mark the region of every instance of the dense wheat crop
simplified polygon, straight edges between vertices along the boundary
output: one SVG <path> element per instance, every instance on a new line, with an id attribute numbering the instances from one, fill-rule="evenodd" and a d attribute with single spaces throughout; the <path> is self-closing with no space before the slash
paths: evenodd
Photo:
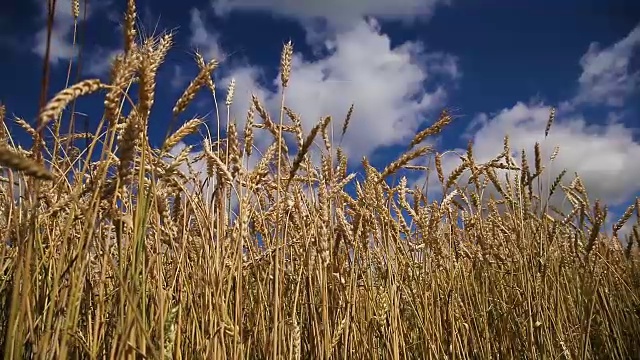
<path id="1" fill-rule="evenodd" d="M 136 33 L 136 9 L 130 0 L 124 21 L 124 49 L 113 61 L 109 80 L 86 79 L 70 85 L 45 101 L 36 124 L 9 118 L 7 109 L 1 108 L 0 186 L 1 282 L 0 346 L 5 358 L 296 359 L 364 359 L 543 358 L 548 359 L 637 358 L 640 353 L 640 279 L 635 245 L 640 241 L 640 200 L 636 200 L 612 229 L 606 226 L 607 206 L 591 201 L 579 177 L 549 179 L 544 167 L 554 159 L 542 159 L 537 144 L 532 164 L 523 156 L 516 162 L 506 138 L 503 152 L 487 163 L 476 162 L 471 143 L 460 166 L 450 174 L 442 173 L 441 154 L 422 141 L 445 130 L 454 115 L 445 109 L 432 126 L 417 134 L 405 153 L 380 170 L 362 160 L 362 174 L 348 173 L 347 156 L 331 139 L 331 117 L 320 118 L 311 130 L 303 133 L 301 118 L 285 102 L 294 45 L 286 43 L 281 58 L 282 106 L 279 113 L 270 113 L 256 96 L 248 106 L 246 126 L 229 120 L 245 114 L 227 115 L 233 100 L 233 86 L 218 112 L 221 131 L 203 129 L 204 119 L 185 119 L 182 114 L 199 91 L 215 92 L 212 74 L 222 64 L 195 54 L 199 72 L 167 115 L 177 125 L 158 148 L 152 148 L 148 134 L 156 87 L 156 76 L 174 42 L 172 32 L 144 38 Z M 96 133 L 65 132 L 59 121 L 73 105 L 87 95 L 102 97 L 101 123 Z M 443 187 L 436 192 L 410 184 L 407 177 L 430 171 Z M 5 124 L 13 120 L 30 135 L 34 145 L 27 149 L 19 146 Z M 199 146 L 172 151 L 186 136 L 205 133 Z M 259 152 L 253 144 L 255 137 L 269 137 L 271 145 Z M 564 212 L 552 204 L 560 196 L 573 207 Z M 431 158 L 434 170 L 412 164 L 417 159 Z M 636 224 L 628 235 L 617 234 L 625 223 Z M 203 172 L 192 169 L 196 162 L 207 164 Z M 256 166 L 249 166 L 249 157 L 257 158 Z M 349 131 L 347 118 L 342 133 Z"/>

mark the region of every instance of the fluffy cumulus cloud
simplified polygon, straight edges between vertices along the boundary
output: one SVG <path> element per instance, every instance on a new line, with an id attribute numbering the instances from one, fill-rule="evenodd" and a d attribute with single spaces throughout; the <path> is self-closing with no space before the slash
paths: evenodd
<path id="1" fill-rule="evenodd" d="M 190 38 L 191 45 L 198 49 L 206 59 L 213 59 L 211 58 L 221 59 L 223 53 L 219 45 L 219 35 L 208 31 L 205 25 L 206 17 L 200 10 L 193 8 L 190 14 L 190 22 L 189 27 L 191 35 L 191 40 Z"/>
<path id="2" fill-rule="evenodd" d="M 591 44 L 586 54 L 581 58 L 580 62 L 583 72 L 578 80 L 579 86 L 579 91 L 575 99 L 576 104 L 603 104 L 611 106 L 622 106 L 629 96 L 637 92 L 640 81 L 640 69 L 634 67 L 632 60 L 634 56 L 640 56 L 640 24 L 624 38 L 618 42 L 606 48 L 602 49 L 600 44 L 596 43 Z"/>
<path id="3" fill-rule="evenodd" d="M 93 52 L 89 54 L 86 64 L 85 73 L 92 75 L 105 76 L 109 71 L 111 67 L 112 63 L 115 58 L 122 51 L 119 49 L 112 49 L 104 47 L 97 47 Z"/>
<path id="4" fill-rule="evenodd" d="M 253 1 L 249 0 L 216 0 L 211 2 L 216 16 L 222 16 L 232 11 L 262 11 L 302 21 L 305 26 L 308 41 L 323 56 L 315 59 L 306 58 L 295 52 L 292 63 L 292 75 L 286 95 L 286 105 L 301 115 L 305 132 L 309 131 L 323 116 L 331 115 L 332 119 L 333 133 L 339 135 L 347 112 L 351 104 L 355 104 L 355 111 L 342 144 L 351 160 L 369 155 L 377 148 L 402 142 L 413 136 L 418 127 L 440 111 L 447 98 L 447 89 L 461 76 L 456 57 L 449 54 L 426 51 L 420 42 L 408 42 L 392 47 L 390 37 L 381 32 L 378 21 L 368 16 L 385 19 L 401 19 L 428 18 L 438 3 L 448 4 L 447 0 L 356 1 L 350 2 L 305 2 L 282 0 Z M 227 85 L 233 77 L 237 84 L 232 112 L 241 123 L 253 93 L 257 95 L 275 118 L 280 113 L 280 76 L 266 81 L 261 68 L 251 64 L 231 65 L 227 63 L 227 71 L 219 83 Z M 209 13 L 193 8 L 190 23 L 191 45 L 199 49 L 208 58 L 222 58 L 225 54 L 219 44 L 219 34 L 209 31 L 206 25 Z M 308 20 L 326 20 L 332 30 L 327 32 L 313 28 Z M 180 72 L 176 69 L 174 81 L 178 85 Z M 429 91 L 425 90 L 428 84 L 432 85 Z M 442 83 L 436 85 L 435 77 Z M 273 54 L 276 59 L 280 54 Z"/>
<path id="5" fill-rule="evenodd" d="M 219 0 L 212 3 L 218 15 L 234 10 L 266 11 L 300 20 L 319 18 L 350 26 L 336 27 L 332 33 L 316 33 L 313 45 L 322 47 L 321 58 L 309 59 L 296 52 L 292 64 L 293 69 L 285 104 L 301 114 L 306 132 L 323 116 L 332 115 L 334 135 L 339 136 L 345 114 L 351 104 L 355 103 L 355 112 L 342 145 L 351 159 L 357 160 L 384 146 L 406 143 L 423 123 L 428 122 L 446 105 L 448 89 L 461 75 L 456 57 L 449 54 L 426 51 L 420 42 L 408 42 L 394 47 L 386 34 L 382 33 L 375 19 L 365 19 L 366 15 L 382 18 L 403 19 L 419 16 L 428 16 L 439 1 L 351 2 L 338 6 L 330 2 L 300 2 L 284 0 Z M 560 146 L 560 153 L 546 171 L 552 178 L 565 168 L 569 173 L 578 172 L 593 198 L 600 198 L 612 205 L 626 202 L 640 191 L 640 186 L 634 179 L 640 178 L 640 167 L 635 165 L 640 155 L 640 144 L 633 138 L 633 130 L 616 121 L 614 112 L 606 125 L 596 125 L 584 105 L 607 105 L 621 108 L 638 89 L 639 75 L 632 65 L 640 40 L 640 26 L 618 42 L 604 49 L 593 43 L 580 61 L 583 71 L 578 80 L 579 86 L 575 96 L 561 103 L 557 118 L 548 138 L 543 135 L 551 107 L 542 103 L 518 103 L 494 113 L 477 114 L 467 135 L 474 141 L 474 154 L 479 161 L 487 161 L 501 153 L 504 136 L 508 134 L 514 151 L 525 150 L 532 160 L 535 142 L 541 142 L 543 158 L 548 159 L 556 146 Z M 280 104 L 279 76 L 266 86 L 261 68 L 252 64 L 233 67 L 219 83 L 226 85 L 233 77 L 236 81 L 236 94 L 231 112 L 242 123 L 252 94 L 256 94 L 271 112 L 273 117 L 277 117 Z M 211 46 L 212 55 L 222 53 L 215 35 L 208 32 L 201 13 L 193 11 L 191 24 L 192 45 Z M 444 171 L 450 173 L 461 161 L 454 149 L 444 156 Z"/>
<path id="6" fill-rule="evenodd" d="M 479 161 L 487 161 L 502 152 L 504 135 L 509 135 L 510 143 L 515 152 L 525 151 L 530 162 L 533 160 L 533 151 L 536 141 L 541 144 L 543 163 L 549 165 L 548 172 L 552 179 L 565 168 L 569 174 L 578 173 L 583 181 L 592 199 L 603 199 L 612 205 L 623 203 L 640 191 L 640 184 L 636 181 L 640 173 L 640 167 L 636 166 L 640 153 L 640 144 L 633 140 L 633 131 L 618 122 L 603 126 L 590 125 L 584 115 L 577 113 L 558 114 L 557 121 L 553 124 L 549 136 L 545 139 L 544 134 L 550 111 L 550 107 L 543 104 L 526 104 L 520 102 L 510 108 L 506 108 L 493 115 L 479 114 L 475 120 L 481 125 L 472 137 L 474 144 L 474 154 Z M 558 156 L 550 166 L 548 160 L 557 145 L 560 150 Z M 451 160 L 446 166 L 451 170 L 460 161 Z"/>
<path id="7" fill-rule="evenodd" d="M 382 19 L 409 20 L 420 17 L 427 18 L 431 16 L 436 6 L 440 4 L 448 4 L 451 0 L 397 0 L 393 1 L 383 0 L 362 0 L 346 1 L 336 0 L 314 1 L 284 0 L 213 0 L 212 5 L 218 14 L 225 14 L 231 11 L 262 11 L 306 22 L 310 20 L 320 19 L 334 26 L 347 26 L 352 24 L 354 20 L 360 19 L 366 16 L 370 16 Z"/>
<path id="8" fill-rule="evenodd" d="M 355 109 L 343 145 L 350 158 L 359 158 L 369 154 L 378 147 L 396 144 L 405 141 L 413 136 L 418 127 L 443 107 L 447 94 L 445 84 L 453 81 L 461 75 L 455 57 L 441 53 L 426 53 L 420 43 L 408 42 L 396 47 L 392 47 L 388 36 L 381 33 L 375 21 L 361 21 L 350 30 L 324 43 L 325 48 L 330 53 L 326 57 L 315 60 L 304 59 L 301 55 L 295 54 L 292 64 L 292 74 L 286 96 L 286 105 L 301 115 L 306 132 L 324 116 L 332 116 L 334 133 L 339 135 L 347 112 L 353 102 Z M 227 83 L 231 77 L 236 78 L 237 88 L 234 113 L 242 113 L 246 110 L 251 93 L 256 93 L 276 116 L 280 103 L 279 77 L 273 80 L 277 91 L 270 91 L 260 85 L 261 72 L 255 67 L 248 66 L 235 69 L 223 82 Z M 425 86 L 435 75 L 447 80 L 430 92 L 425 90 Z"/>
<path id="9" fill-rule="evenodd" d="M 49 54 L 49 60 L 52 65 L 56 66 L 61 62 L 73 59 L 78 53 L 78 44 L 74 48 L 73 41 L 74 20 L 72 10 L 71 1 L 56 1 L 54 17 L 54 23 L 51 34 L 51 40 Z M 85 64 L 85 73 L 92 75 L 105 75 L 109 69 L 113 58 L 120 50 L 98 46 L 95 50 L 87 54 L 87 58 Z M 40 26 L 33 38 L 33 43 L 32 52 L 40 57 L 44 58 L 46 52 L 47 38 L 47 18 L 48 10 L 47 1 L 38 1 L 40 12 L 37 20 Z M 90 20 L 102 11 L 111 7 L 111 0 L 97 2 L 86 6 L 86 18 Z M 79 21 L 82 21 L 84 14 L 84 6 L 81 5 L 80 12 Z"/>
<path id="10" fill-rule="evenodd" d="M 51 35 L 50 52 L 50 63 L 55 64 L 61 61 L 70 59 L 77 54 L 77 49 L 74 49 L 72 42 L 72 33 L 74 24 L 74 20 L 72 12 L 71 1 L 56 1 L 54 24 Z M 48 10 L 48 1 L 38 1 L 40 12 L 38 20 L 42 25 L 35 35 L 32 51 L 39 56 L 44 57 L 46 52 L 47 36 L 47 31 L 46 22 Z"/>
<path id="11" fill-rule="evenodd" d="M 576 173 L 583 179 L 592 200 L 598 198 L 613 206 L 626 203 L 640 192 L 640 185 L 637 181 L 640 171 L 637 163 L 640 156 L 640 144 L 634 137 L 635 129 L 622 125 L 617 112 L 611 112 L 606 122 L 593 118 L 585 105 L 604 105 L 624 108 L 628 103 L 630 95 L 638 91 L 639 73 L 630 66 L 631 59 L 640 42 L 640 27 L 636 27 L 630 34 L 610 47 L 600 50 L 598 46 L 592 44 L 581 60 L 583 71 L 578 80 L 580 86 L 575 97 L 561 103 L 549 137 L 545 138 L 544 134 L 551 107 L 541 103 L 519 103 L 492 114 L 482 113 L 476 116 L 467 134 L 474 143 L 474 156 L 481 162 L 488 161 L 502 152 L 504 136 L 508 135 L 516 160 L 523 149 L 532 162 L 535 143 L 540 142 L 544 161 L 549 158 L 556 146 L 560 148 L 559 155 L 547 170 L 552 180 L 565 168 L 569 175 Z M 460 159 L 455 150 L 443 157 L 444 172 L 449 173 L 460 164 Z M 455 149 L 464 154 L 464 149 Z"/>

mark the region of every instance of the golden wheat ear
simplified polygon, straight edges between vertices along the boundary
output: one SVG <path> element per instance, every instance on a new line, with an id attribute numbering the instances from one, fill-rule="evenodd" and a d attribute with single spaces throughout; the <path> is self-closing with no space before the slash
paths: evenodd
<path id="1" fill-rule="evenodd" d="M 2 145 L 0 148 L 0 165 L 10 168 L 17 171 L 21 171 L 27 175 L 40 179 L 53 180 L 54 176 L 45 168 L 33 160 L 25 157 L 11 150 L 8 146 Z"/>

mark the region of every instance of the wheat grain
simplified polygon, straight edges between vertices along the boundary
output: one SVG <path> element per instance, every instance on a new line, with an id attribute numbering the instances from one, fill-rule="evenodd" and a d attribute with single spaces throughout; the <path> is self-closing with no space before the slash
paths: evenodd
<path id="1" fill-rule="evenodd" d="M 229 85 L 227 92 L 227 95 L 225 103 L 227 107 L 230 107 L 232 104 L 235 88 L 235 84 L 236 84 L 235 78 L 232 78 Z"/>
<path id="2" fill-rule="evenodd" d="M 249 157 L 251 156 L 253 149 L 254 131 L 253 133 L 254 118 L 255 108 L 252 103 L 247 113 L 244 131 L 244 153 Z"/>
<path id="3" fill-rule="evenodd" d="M 141 121 L 136 111 L 133 111 L 127 119 L 125 123 L 125 127 L 122 133 L 122 136 L 119 140 L 119 159 L 118 176 L 122 184 L 126 183 L 131 173 L 130 165 L 134 158 L 134 152 L 139 140 L 142 129 L 141 128 Z"/>
<path id="4" fill-rule="evenodd" d="M 123 29 L 124 37 L 124 50 L 125 54 L 129 54 L 135 47 L 135 38 L 137 33 L 135 27 L 136 16 L 137 17 L 135 0 L 127 0 L 127 6 L 124 18 L 124 25 Z"/>
<path id="5" fill-rule="evenodd" d="M 5 144 L 0 147 L 0 164 L 15 170 L 24 172 L 26 175 L 34 177 L 38 179 L 53 180 L 54 178 L 52 174 L 36 162 L 17 153 L 9 149 Z"/>
<path id="6" fill-rule="evenodd" d="M 534 152 L 535 172 L 536 176 L 538 176 L 542 173 L 543 169 L 542 165 L 541 164 L 541 153 L 540 146 L 539 142 L 536 142 L 534 148 Z"/>
<path id="7" fill-rule="evenodd" d="M 551 108 L 549 117 L 545 127 L 545 138 L 548 136 L 550 129 L 555 119 L 555 116 L 556 112 L 555 108 Z"/>
<path id="8" fill-rule="evenodd" d="M 80 13 L 80 7 L 79 0 L 71 0 L 72 8 L 72 15 L 74 19 L 74 21 L 77 21 L 78 18 Z"/>
<path id="9" fill-rule="evenodd" d="M 283 88 L 286 88 L 288 85 L 290 77 L 293 53 L 293 45 L 291 41 L 288 41 L 283 48 L 282 52 L 280 65 L 281 79 L 281 84 Z"/>
<path id="10" fill-rule="evenodd" d="M 162 151 L 166 152 L 174 147 L 183 139 L 187 136 L 197 131 L 200 126 L 204 123 L 203 119 L 195 118 L 188 121 L 179 128 L 179 129 L 166 139 L 165 143 L 163 146 Z"/>
<path id="11" fill-rule="evenodd" d="M 447 190 L 451 187 L 467 168 L 469 164 L 465 161 L 455 168 L 449 176 L 446 183 L 445 184 L 445 190 Z"/>
<path id="12" fill-rule="evenodd" d="M 418 133 L 410 143 L 409 148 L 411 149 L 423 141 L 429 136 L 435 135 L 439 133 L 452 121 L 452 117 L 449 115 L 448 111 L 444 110 L 441 114 L 438 120 L 434 124 Z"/>
<path id="13" fill-rule="evenodd" d="M 213 151 L 210 147 L 205 147 L 204 150 L 207 157 L 212 160 L 215 167 L 218 171 L 218 173 L 222 175 L 225 181 L 229 183 L 233 182 L 233 176 L 224 163 Z"/>
<path id="14" fill-rule="evenodd" d="M 240 148 L 236 124 L 233 122 L 229 124 L 227 136 L 227 154 L 228 164 L 231 168 L 230 172 L 231 172 L 233 178 L 240 170 Z"/>
<path id="15" fill-rule="evenodd" d="M 298 169 L 313 142 L 316 135 L 320 131 L 328 125 L 331 120 L 331 117 L 325 117 L 317 124 L 312 129 L 305 139 L 302 146 L 299 150 L 295 158 L 289 173 L 289 178 L 292 178 Z M 288 181 L 284 188 L 289 188 L 290 181 Z"/>
<path id="16" fill-rule="evenodd" d="M 303 134 L 302 122 L 300 116 L 294 112 L 289 108 L 285 106 L 284 109 L 289 118 L 291 119 L 294 124 L 294 132 L 296 136 L 296 140 L 298 149 L 302 147 L 304 141 Z"/>
<path id="17" fill-rule="evenodd" d="M 341 139 L 340 141 L 341 143 L 347 131 L 351 121 L 354 109 L 354 104 L 351 104 L 350 108 L 349 109 L 345 118 L 341 132 Z"/>
<path id="18" fill-rule="evenodd" d="M 104 103 L 105 111 L 105 116 L 111 127 L 115 126 L 120 123 L 119 109 L 120 105 L 120 101 L 127 85 L 134 82 L 135 71 L 139 68 L 139 64 L 142 58 L 137 48 L 129 51 L 125 54 L 119 54 L 114 58 L 110 72 L 110 86 L 105 97 Z"/>
<path id="19" fill-rule="evenodd" d="M 99 79 L 87 79 L 61 91 L 52 98 L 45 106 L 40 113 L 40 127 L 38 130 L 42 129 L 52 120 L 58 117 L 69 103 L 79 97 L 93 93 L 104 87 L 104 86 Z"/>
<path id="20" fill-rule="evenodd" d="M 6 112 L 6 108 L 4 104 L 0 103 L 0 145 L 5 145 L 8 139 L 8 134 L 5 121 Z"/>
<path id="21" fill-rule="evenodd" d="M 380 177 L 379 181 L 383 181 L 385 178 L 394 173 L 405 165 L 409 162 L 426 154 L 432 150 L 431 145 L 422 147 L 402 155 L 396 160 L 387 166 L 383 171 Z"/>
<path id="22" fill-rule="evenodd" d="M 210 74 L 217 68 L 218 64 L 217 60 L 213 59 L 207 63 L 203 70 L 202 68 L 199 73 L 194 80 L 192 80 L 181 96 L 177 101 L 173 108 L 172 112 L 174 117 L 182 113 L 191 102 L 199 90 L 203 85 L 207 84 L 207 79 L 210 79 Z"/>
<path id="23" fill-rule="evenodd" d="M 613 234 L 611 235 L 615 238 L 616 238 L 618 233 L 633 214 L 636 205 L 635 203 L 627 207 L 627 208 L 621 217 L 612 227 Z"/>

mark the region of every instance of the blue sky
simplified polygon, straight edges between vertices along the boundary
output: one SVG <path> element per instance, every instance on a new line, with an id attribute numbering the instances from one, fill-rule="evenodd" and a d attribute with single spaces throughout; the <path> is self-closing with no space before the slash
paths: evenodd
<path id="1" fill-rule="evenodd" d="M 381 166 L 396 156 L 399 148 L 432 122 L 443 107 L 452 107 L 458 119 L 434 142 L 439 151 L 462 149 L 473 139 L 478 160 L 489 160 L 501 151 L 503 136 L 509 132 L 514 149 L 524 148 L 531 156 L 535 142 L 541 141 L 544 155 L 549 156 L 557 144 L 561 151 L 550 171 L 553 175 L 566 168 L 570 174 L 577 170 L 593 195 L 615 206 L 622 206 L 640 193 L 640 36 L 640 3 L 632 0 L 503 1 L 437 0 L 300 1 L 296 0 L 218 0 L 148 1 L 136 2 L 145 33 L 176 30 L 176 44 L 160 71 L 151 134 L 158 139 L 166 133 L 169 110 L 197 69 L 192 54 L 198 48 L 207 58 L 216 57 L 223 63 L 215 78 L 224 100 L 224 89 L 232 77 L 238 82 L 232 113 L 242 122 L 252 92 L 259 96 L 276 116 L 279 103 L 277 76 L 281 47 L 289 38 L 294 42 L 295 58 L 291 84 L 287 94 L 287 104 L 302 115 L 307 131 L 323 115 L 332 115 L 337 133 L 351 103 L 355 103 L 354 120 L 343 144 L 355 165 L 365 155 Z M 42 60 L 45 1 L 15 0 L 4 6 L 0 18 L 0 97 L 10 113 L 35 122 Z M 82 76 L 107 79 L 109 61 L 122 43 L 120 23 L 126 1 L 90 1 L 88 9 L 82 65 Z M 50 95 L 64 87 L 69 59 L 73 59 L 71 0 L 57 0 Z M 99 95 L 82 101 L 76 110 L 89 114 L 88 126 L 99 122 Z M 207 115 L 213 121 L 211 102 L 206 93 L 197 98 L 188 115 Z M 557 121 L 548 140 L 543 136 L 550 105 L 558 108 Z M 445 172 L 456 167 L 459 160 L 454 154 L 444 157 Z"/>

